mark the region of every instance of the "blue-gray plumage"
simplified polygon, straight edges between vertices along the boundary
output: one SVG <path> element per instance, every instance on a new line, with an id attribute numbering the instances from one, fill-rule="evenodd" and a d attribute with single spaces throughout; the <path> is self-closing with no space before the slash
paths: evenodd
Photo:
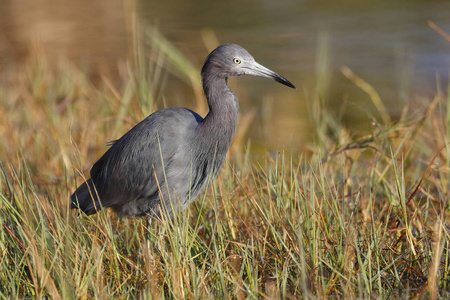
<path id="1" fill-rule="evenodd" d="M 236 96 L 227 85 L 227 79 L 232 76 L 238 76 L 246 74 L 271 78 L 292 88 L 296 88 L 288 80 L 257 63 L 245 49 L 235 44 L 224 44 L 212 51 L 207 58 L 201 72 L 204 90 L 209 106 L 209 112 L 204 119 L 196 113 L 186 108 L 168 108 L 157 111 L 146 118 L 112 144 L 105 154 L 95 163 L 90 172 L 91 178 L 77 188 L 71 197 L 71 207 L 80 209 L 86 213 L 91 214 L 102 208 L 109 207 L 121 215 L 133 217 L 143 216 L 152 217 L 160 217 L 160 211 L 167 211 L 170 217 L 176 210 L 184 208 L 205 188 L 210 180 L 215 178 L 224 160 L 235 131 L 238 114 L 238 104 Z"/>

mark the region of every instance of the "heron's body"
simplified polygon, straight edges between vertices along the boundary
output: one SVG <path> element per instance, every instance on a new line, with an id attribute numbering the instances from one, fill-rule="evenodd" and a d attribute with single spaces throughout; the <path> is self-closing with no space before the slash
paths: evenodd
<path id="1" fill-rule="evenodd" d="M 203 85 L 209 106 L 209 112 L 204 119 L 196 113 L 186 108 L 168 108 L 160 110 L 147 117 L 114 143 L 104 155 L 95 163 L 90 172 L 91 178 L 81 185 L 71 197 L 72 207 L 81 209 L 88 214 L 94 213 L 101 208 L 110 207 L 121 215 L 135 217 L 139 216 L 158 217 L 161 210 L 171 215 L 176 210 L 186 207 L 206 186 L 210 180 L 215 178 L 224 161 L 228 149 L 235 132 L 238 114 L 238 102 L 234 94 L 226 85 L 228 77 L 249 74 L 271 77 L 289 86 L 294 87 L 289 81 L 256 63 L 248 52 L 239 46 L 231 44 L 226 44 L 219 47 L 209 55 L 202 70 Z M 260 73 L 254 74 L 252 69 L 246 70 L 245 61 L 251 67 L 257 66 Z M 239 68 L 235 67 L 236 59 L 239 59 Z"/>

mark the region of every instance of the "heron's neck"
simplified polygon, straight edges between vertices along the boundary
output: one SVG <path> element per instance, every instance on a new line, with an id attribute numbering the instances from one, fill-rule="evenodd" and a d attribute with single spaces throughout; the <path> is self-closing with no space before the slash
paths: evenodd
<path id="1" fill-rule="evenodd" d="M 203 84 L 204 90 L 209 106 L 209 112 L 202 122 L 202 126 L 209 128 L 218 136 L 222 134 L 231 139 L 234 134 L 238 115 L 238 105 L 237 98 L 228 86 L 225 78 L 209 76 L 204 76 Z"/>

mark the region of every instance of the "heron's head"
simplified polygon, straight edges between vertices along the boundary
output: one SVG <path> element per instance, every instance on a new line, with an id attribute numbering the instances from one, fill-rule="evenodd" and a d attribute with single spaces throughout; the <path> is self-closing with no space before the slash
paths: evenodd
<path id="1" fill-rule="evenodd" d="M 223 44 L 218 47 L 209 54 L 202 69 L 202 76 L 218 76 L 223 78 L 227 78 L 232 76 L 249 75 L 260 76 L 272 79 L 285 85 L 295 89 L 295 86 L 285 78 L 265 67 L 256 62 L 252 56 L 245 49 L 238 45 L 234 44 Z"/>

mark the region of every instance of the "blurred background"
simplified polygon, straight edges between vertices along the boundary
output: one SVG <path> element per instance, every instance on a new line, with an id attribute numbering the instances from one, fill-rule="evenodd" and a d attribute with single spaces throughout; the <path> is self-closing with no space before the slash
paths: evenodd
<path id="1" fill-rule="evenodd" d="M 136 35 L 142 29 L 152 28 L 155 35 L 160 34 L 184 55 L 199 72 L 206 55 L 220 43 L 236 43 L 247 49 L 257 61 L 287 78 L 297 86 L 298 90 L 294 91 L 264 79 L 243 77 L 231 80 L 230 84 L 240 99 L 241 114 L 253 116 L 245 139 L 251 139 L 252 149 L 275 151 L 281 146 L 302 151 L 312 139 L 310 114 L 313 110 L 311 100 L 319 94 L 324 104 L 347 126 L 354 128 L 355 134 L 369 134 L 374 121 L 380 121 L 380 111 L 369 94 L 351 80 L 356 76 L 372 86 L 379 96 L 392 120 L 400 118 L 404 106 L 420 109 L 433 100 L 438 82 L 447 87 L 450 68 L 450 43 L 428 25 L 430 20 L 449 34 L 450 30 L 450 2 L 409 0 L 387 1 L 374 0 L 360 1 L 351 0 L 335 1 L 308 0 L 268 1 L 242 0 L 220 1 L 195 0 L 191 1 L 169 0 L 162 1 L 86 0 L 71 1 L 33 0 L 2 0 L 0 4 L 0 60 L 1 76 L 16 68 L 31 55 L 45 55 L 50 63 L 65 60 L 90 73 L 94 81 L 97 76 L 119 77 L 124 63 L 135 58 L 137 43 L 145 45 L 145 51 L 152 52 L 152 34 Z M 196 101 L 196 90 L 189 81 L 168 68 L 163 70 L 164 81 L 158 106 L 186 106 L 205 115 L 206 109 Z M 354 73 L 345 72 L 344 65 Z"/>

